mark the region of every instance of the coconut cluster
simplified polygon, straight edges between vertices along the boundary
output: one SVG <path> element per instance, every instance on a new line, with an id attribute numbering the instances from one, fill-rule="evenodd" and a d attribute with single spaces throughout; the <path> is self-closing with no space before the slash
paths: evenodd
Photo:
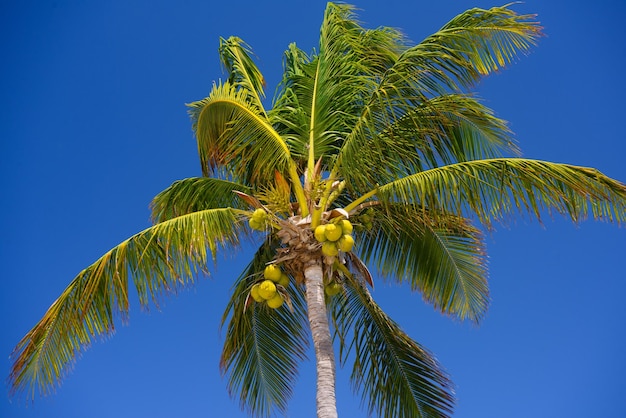
<path id="1" fill-rule="evenodd" d="M 350 252 L 352 249 L 354 244 L 354 240 L 352 236 L 353 227 L 349 220 L 343 219 L 338 222 L 319 225 L 315 228 L 314 233 L 316 240 L 322 244 L 321 250 L 324 255 L 328 257 L 336 257 L 340 251 L 346 253 Z"/>
<path id="2" fill-rule="evenodd" d="M 263 231 L 266 227 L 268 216 L 267 212 L 261 208 L 257 208 L 253 213 L 248 222 L 250 227 L 254 230 Z"/>
<path id="3" fill-rule="evenodd" d="M 351 222 L 346 219 L 343 219 L 338 221 L 320 225 L 314 229 L 314 234 L 315 238 L 321 245 L 321 250 L 326 259 L 326 263 L 330 265 L 336 262 L 336 258 L 340 253 L 347 253 L 351 252 L 354 245 L 354 239 L 352 235 L 353 229 Z M 341 284 L 337 281 L 333 279 L 325 284 L 324 289 L 326 296 L 331 297 L 337 294 L 341 291 Z"/>
<path id="4" fill-rule="evenodd" d="M 367 230 L 371 230 L 373 226 L 374 215 L 374 211 L 371 207 L 367 209 L 359 216 L 359 220 L 363 228 Z"/>
<path id="5" fill-rule="evenodd" d="M 335 280 L 332 280 L 324 286 L 324 291 L 326 295 L 326 296 L 331 297 L 336 295 L 340 292 L 342 287 L 340 283 Z"/>
<path id="6" fill-rule="evenodd" d="M 276 309 L 282 306 L 285 300 L 284 296 L 279 290 L 279 288 L 285 289 L 289 284 L 289 278 L 287 274 L 283 272 L 279 266 L 275 264 L 271 264 L 265 267 L 263 275 L 265 279 L 253 285 L 250 291 L 250 295 L 257 303 L 266 303 L 269 308 Z"/>

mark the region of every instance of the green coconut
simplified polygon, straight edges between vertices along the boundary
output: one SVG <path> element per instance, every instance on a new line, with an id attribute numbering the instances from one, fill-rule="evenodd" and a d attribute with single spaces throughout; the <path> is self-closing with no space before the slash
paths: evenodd
<path id="1" fill-rule="evenodd" d="M 256 230 L 262 230 L 264 229 L 264 225 L 253 218 L 250 218 L 248 222 L 251 229 Z"/>
<path id="2" fill-rule="evenodd" d="M 260 284 L 256 283 L 258 284 L 253 285 L 250 291 L 250 294 L 253 299 L 257 302 L 262 302 L 266 299 L 264 299 L 260 296 L 259 291 Z"/>
<path id="3" fill-rule="evenodd" d="M 267 213 L 264 209 L 260 208 L 259 208 L 255 210 L 252 215 L 252 219 L 254 219 L 258 222 L 261 223 L 265 222 L 265 221 L 267 217 Z"/>
<path id="4" fill-rule="evenodd" d="M 334 224 L 327 224 L 325 230 L 325 236 L 328 241 L 332 241 L 333 242 L 339 240 L 339 239 L 343 234 L 341 227 Z"/>
<path id="5" fill-rule="evenodd" d="M 271 265 L 266 266 L 264 270 L 264 275 L 265 279 L 268 279 L 274 282 L 278 282 L 281 276 L 282 272 L 280 268 L 274 264 L 269 264 Z"/>
<path id="6" fill-rule="evenodd" d="M 268 300 L 272 298 L 276 295 L 277 292 L 276 287 L 273 281 L 269 280 L 264 280 L 266 281 L 261 282 L 259 286 L 258 292 L 261 297 L 266 300 Z"/>
<path id="7" fill-rule="evenodd" d="M 344 235 L 348 235 L 352 233 L 353 231 L 353 226 L 352 224 L 349 220 L 345 219 L 344 219 L 339 222 L 339 226 L 340 226 Z"/>
<path id="8" fill-rule="evenodd" d="M 325 242 L 327 239 L 325 235 L 326 227 L 326 225 L 319 225 L 315 228 L 314 233 L 315 239 L 319 242 Z"/>
<path id="9" fill-rule="evenodd" d="M 281 275 L 277 283 L 278 284 L 284 287 L 287 287 L 289 284 L 289 277 L 287 274 L 283 273 L 281 273 Z"/>
<path id="10" fill-rule="evenodd" d="M 267 304 L 270 308 L 275 309 L 276 309 L 282 306 L 284 302 L 284 298 L 283 297 L 280 293 L 276 293 L 275 296 L 268 300 L 267 299 Z"/>
<path id="11" fill-rule="evenodd" d="M 330 297 L 337 295 L 341 290 L 342 286 L 337 282 L 336 281 L 332 281 L 324 287 L 325 294 Z"/>
<path id="12" fill-rule="evenodd" d="M 333 257 L 337 255 L 338 253 L 338 249 L 336 243 L 331 241 L 327 241 L 323 243 L 322 242 L 322 247 L 321 249 L 322 253 L 326 256 Z"/>
<path id="13" fill-rule="evenodd" d="M 351 251 L 355 242 L 352 236 L 346 234 L 341 237 L 337 243 L 337 246 L 339 250 L 345 253 L 347 253 Z"/>

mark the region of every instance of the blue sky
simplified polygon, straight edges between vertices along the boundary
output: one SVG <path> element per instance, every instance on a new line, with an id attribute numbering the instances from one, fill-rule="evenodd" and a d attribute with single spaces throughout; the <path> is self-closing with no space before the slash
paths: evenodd
<path id="1" fill-rule="evenodd" d="M 292 40 L 307 51 L 316 45 L 325 1 L 212 2 L 208 1 L 86 1 L 4 1 L 0 6 L 0 42 L 2 53 L 0 89 L 1 184 L 4 196 L 0 208 L 0 260 L 3 266 L 0 288 L 2 375 L 8 375 L 10 351 L 77 273 L 117 243 L 148 226 L 150 198 L 176 180 L 201 174 L 185 103 L 205 97 L 214 81 L 222 76 L 217 50 L 219 36 L 238 35 L 252 45 L 267 81 L 270 98 L 281 73 L 281 54 Z M 626 254 L 626 233 L 623 227 L 588 221 L 574 227 L 562 218 L 545 219 L 545 226 L 521 216 L 488 236 L 492 305 L 480 327 L 443 318 L 408 289 L 379 282 L 373 296 L 409 334 L 434 352 L 454 379 L 458 401 L 455 417 L 626 417 L 626 335 L 626 276 L 623 265 Z M 529 56 L 478 85 L 478 94 L 510 124 L 526 157 L 596 167 L 608 175 L 626 181 L 625 86 L 623 71 L 626 60 L 626 5 L 621 1 L 527 1 L 514 7 L 523 13 L 538 13 L 547 35 Z M 55 395 L 30 403 L 1 397 L 0 416 L 15 418 L 46 417 L 85 418 L 246 416 L 229 396 L 217 369 L 222 340 L 218 325 L 235 275 L 247 263 L 249 252 L 220 257 L 213 275 L 145 314 L 133 303 L 129 326 L 119 326 L 114 337 L 88 348 Z M 388 25 L 400 28 L 414 41 L 419 42 L 466 8 L 501 5 L 492 1 L 354 1 L 366 26 Z M 314 369 L 312 361 L 305 363 L 287 417 L 314 417 Z M 347 368 L 338 377 L 338 406 L 341 417 L 366 416 L 349 387 Z"/>

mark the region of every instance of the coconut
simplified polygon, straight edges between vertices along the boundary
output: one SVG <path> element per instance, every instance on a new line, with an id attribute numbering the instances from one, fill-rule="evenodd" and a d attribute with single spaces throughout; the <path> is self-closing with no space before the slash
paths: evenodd
<path id="1" fill-rule="evenodd" d="M 352 249 L 354 244 L 354 240 L 352 236 L 347 234 L 345 234 L 338 240 L 337 245 L 338 249 L 343 252 L 346 253 L 350 252 Z"/>
<path id="2" fill-rule="evenodd" d="M 262 302 L 266 299 L 264 299 L 260 296 L 259 291 L 260 284 L 256 283 L 258 284 L 253 285 L 250 291 L 250 294 L 253 299 L 257 302 Z"/>
<path id="3" fill-rule="evenodd" d="M 262 282 L 261 282 L 259 286 L 258 292 L 261 297 L 266 300 L 268 300 L 272 298 L 276 295 L 277 292 L 275 284 L 270 280 L 266 280 Z"/>
<path id="4" fill-rule="evenodd" d="M 277 284 L 282 285 L 280 286 L 287 287 L 289 284 L 289 277 L 287 274 L 283 273 L 282 272 L 280 278 L 277 283 Z"/>
<path id="5" fill-rule="evenodd" d="M 252 228 L 254 230 L 262 230 L 264 229 L 264 225 L 253 218 L 250 218 L 248 222 L 251 229 Z"/>
<path id="6" fill-rule="evenodd" d="M 269 264 L 271 265 L 266 266 L 264 270 L 264 275 L 265 279 L 268 279 L 274 282 L 278 282 L 281 276 L 282 272 L 280 268 L 274 264 Z"/>
<path id="7" fill-rule="evenodd" d="M 315 228 L 314 232 L 314 236 L 318 242 L 323 242 L 327 240 L 326 236 L 325 235 L 326 225 L 319 225 Z"/>
<path id="8" fill-rule="evenodd" d="M 341 290 L 341 285 L 335 281 L 330 282 L 324 289 L 326 295 L 330 297 L 331 297 L 338 294 Z"/>
<path id="9" fill-rule="evenodd" d="M 255 219 L 257 222 L 262 223 L 266 220 L 267 216 L 267 212 L 263 209 L 261 208 L 259 208 L 255 210 L 252 215 L 252 219 Z"/>
<path id="10" fill-rule="evenodd" d="M 323 243 L 322 244 L 322 254 L 329 257 L 333 257 L 337 255 L 338 253 L 338 249 L 336 243 L 331 241 L 327 241 Z"/>
<path id="11" fill-rule="evenodd" d="M 353 231 L 353 227 L 352 223 L 348 220 L 346 219 L 344 219 L 339 222 L 339 226 L 341 227 L 343 234 L 351 234 Z"/>
<path id="12" fill-rule="evenodd" d="M 276 293 L 275 296 L 268 300 L 267 299 L 267 304 L 270 308 L 275 309 L 276 309 L 283 305 L 284 301 L 283 297 L 280 293 Z"/>
<path id="13" fill-rule="evenodd" d="M 330 241 L 337 241 L 343 234 L 341 227 L 338 226 L 334 224 L 327 224 L 325 230 L 325 237 Z"/>

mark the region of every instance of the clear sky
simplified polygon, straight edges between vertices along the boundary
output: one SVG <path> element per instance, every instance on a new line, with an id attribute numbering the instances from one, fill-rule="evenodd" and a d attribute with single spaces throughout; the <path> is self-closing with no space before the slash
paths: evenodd
<path id="1" fill-rule="evenodd" d="M 8 376 L 10 351 L 77 273 L 117 243 L 148 226 L 150 198 L 176 180 L 201 174 L 185 103 L 203 98 L 222 74 L 217 53 L 219 36 L 239 35 L 252 46 L 267 80 L 270 98 L 280 76 L 282 53 L 293 40 L 304 50 L 315 48 L 325 2 L 321 1 L 119 1 L 3 1 L 0 5 L 0 120 L 2 203 L 0 207 L 0 318 L 1 373 Z M 458 400 L 456 418 L 590 417 L 617 418 L 626 416 L 626 272 L 626 229 L 589 221 L 573 226 L 562 218 L 545 219 L 544 226 L 522 217 L 488 235 L 492 307 L 479 327 L 442 317 L 408 289 L 378 281 L 373 296 L 410 335 L 434 352 L 455 381 Z M 133 301 L 129 326 L 118 326 L 116 336 L 88 348 L 55 395 L 27 404 L 1 396 L 0 416 L 9 418 L 245 417 L 236 400 L 230 398 L 217 366 L 223 340 L 218 325 L 235 275 L 248 262 L 249 250 L 220 258 L 212 276 L 145 315 Z M 623 73 L 626 62 L 626 5 L 623 0 L 571 1 L 528 0 L 514 8 L 523 13 L 538 13 L 547 35 L 528 57 L 478 85 L 478 94 L 503 118 L 509 120 L 526 157 L 597 167 L 610 176 L 626 181 L 625 84 Z M 398 26 L 416 43 L 470 6 L 491 7 L 502 3 L 482 1 L 359 0 L 361 20 L 368 26 Z M 312 357 L 303 367 L 288 417 L 314 417 L 314 367 Z M 349 387 L 347 367 L 338 374 L 338 408 L 342 417 L 366 416 Z"/>

